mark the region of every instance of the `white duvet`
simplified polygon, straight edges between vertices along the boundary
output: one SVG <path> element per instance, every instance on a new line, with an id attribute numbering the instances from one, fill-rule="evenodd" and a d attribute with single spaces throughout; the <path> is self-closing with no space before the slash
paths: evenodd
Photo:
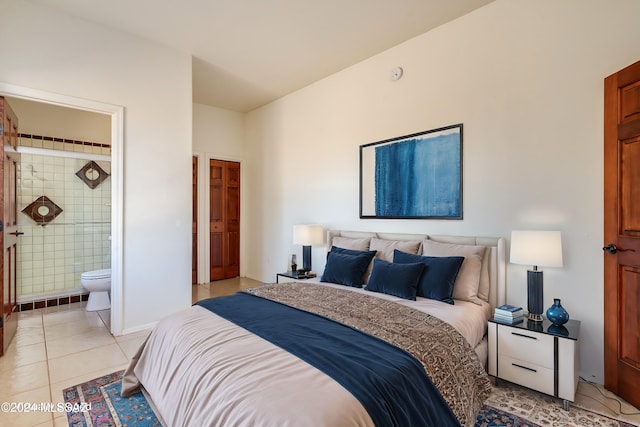
<path id="1" fill-rule="evenodd" d="M 134 392 L 142 385 L 164 425 L 175 427 L 184 426 L 328 426 L 372 426 L 373 422 L 359 401 L 339 384 L 319 370 L 280 348 L 202 307 L 195 306 L 160 321 L 134 358 L 124 376 L 122 385 L 123 395 Z M 486 326 L 486 308 L 470 303 L 458 301 L 453 305 L 421 298 L 416 302 L 358 289 L 348 289 L 395 301 L 433 315 L 454 326 L 474 348 L 482 340 Z M 323 286 L 344 286 L 322 283 Z"/>

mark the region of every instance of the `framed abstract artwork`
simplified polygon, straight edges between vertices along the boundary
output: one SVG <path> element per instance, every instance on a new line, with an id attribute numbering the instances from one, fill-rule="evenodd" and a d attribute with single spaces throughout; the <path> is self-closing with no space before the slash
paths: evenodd
<path id="1" fill-rule="evenodd" d="M 360 146 L 360 218 L 419 219 L 462 219 L 462 123 L 449 126 L 363 145 Z"/>

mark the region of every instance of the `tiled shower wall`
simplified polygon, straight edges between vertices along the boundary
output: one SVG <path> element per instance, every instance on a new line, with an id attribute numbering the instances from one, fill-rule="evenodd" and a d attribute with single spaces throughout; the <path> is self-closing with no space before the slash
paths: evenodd
<path id="1" fill-rule="evenodd" d="M 111 180 L 110 176 L 93 190 L 74 174 L 91 160 L 71 157 L 73 153 L 58 153 L 54 156 L 42 151 L 37 154 L 29 153 L 21 154 L 18 176 L 18 218 L 19 230 L 25 233 L 19 238 L 18 253 L 18 288 L 17 295 L 20 300 L 26 300 L 34 296 L 49 294 L 60 294 L 74 290 L 81 290 L 80 274 L 86 271 L 110 267 L 111 201 Z M 64 211 L 46 225 L 39 225 L 20 211 L 43 194 L 48 197 Z M 111 173 L 111 161 L 94 160 L 105 172 Z"/>

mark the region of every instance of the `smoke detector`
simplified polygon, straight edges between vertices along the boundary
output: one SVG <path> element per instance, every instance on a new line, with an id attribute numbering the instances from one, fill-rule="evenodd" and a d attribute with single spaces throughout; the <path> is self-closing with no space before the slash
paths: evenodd
<path id="1" fill-rule="evenodd" d="M 401 67 L 397 67 L 391 70 L 391 74 L 390 76 L 392 81 L 396 81 L 400 79 L 402 77 L 403 73 L 403 69 Z"/>

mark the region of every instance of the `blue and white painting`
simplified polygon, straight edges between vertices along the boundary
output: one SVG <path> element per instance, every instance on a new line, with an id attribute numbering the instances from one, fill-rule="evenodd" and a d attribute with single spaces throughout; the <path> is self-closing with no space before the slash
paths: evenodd
<path id="1" fill-rule="evenodd" d="M 462 219 L 462 155 L 462 124 L 361 146 L 361 218 L 435 218 Z"/>

